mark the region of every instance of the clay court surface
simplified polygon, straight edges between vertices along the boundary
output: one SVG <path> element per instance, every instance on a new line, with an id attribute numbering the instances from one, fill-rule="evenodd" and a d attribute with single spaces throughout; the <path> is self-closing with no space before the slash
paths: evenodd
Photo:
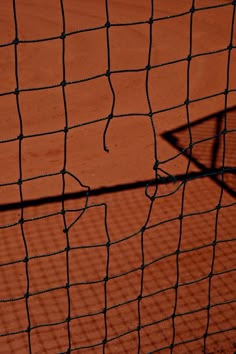
<path id="1" fill-rule="evenodd" d="M 236 140 L 236 33 L 235 5 L 227 1 L 121 0 L 63 0 L 22 0 L 14 1 L 6 0 L 0 4 L 0 296 L 0 353 L 77 353 L 88 354 L 207 353 L 233 354 L 236 350 L 236 201 L 235 158 Z M 194 3 L 195 11 L 189 12 Z M 231 40 L 233 49 L 228 49 Z"/>

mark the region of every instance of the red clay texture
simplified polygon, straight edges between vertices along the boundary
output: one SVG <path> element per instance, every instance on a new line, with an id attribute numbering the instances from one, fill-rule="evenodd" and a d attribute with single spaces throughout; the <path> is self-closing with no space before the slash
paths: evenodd
<path id="1" fill-rule="evenodd" d="M 170 353 L 179 354 L 218 353 L 233 354 L 236 350 L 236 263 L 236 181 L 235 177 L 236 159 L 236 5 L 228 1 L 89 0 L 49 0 L 5 0 L 0 6 L 0 309 L 0 353 L 33 354 L 39 353 L 126 354 Z"/>

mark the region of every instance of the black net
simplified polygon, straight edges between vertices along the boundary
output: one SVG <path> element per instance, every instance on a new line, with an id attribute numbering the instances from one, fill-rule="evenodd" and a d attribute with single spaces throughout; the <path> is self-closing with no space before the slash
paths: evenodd
<path id="1" fill-rule="evenodd" d="M 2 28 L 0 35 L 0 146 L 1 152 L 0 217 L 0 353 L 202 353 L 234 353 L 236 349 L 235 333 L 236 325 L 236 266 L 235 261 L 236 197 L 236 107 L 236 46 L 235 1 L 189 1 L 183 2 L 150 0 L 142 1 L 52 1 L 28 2 L 12 0 L 0 5 Z"/>

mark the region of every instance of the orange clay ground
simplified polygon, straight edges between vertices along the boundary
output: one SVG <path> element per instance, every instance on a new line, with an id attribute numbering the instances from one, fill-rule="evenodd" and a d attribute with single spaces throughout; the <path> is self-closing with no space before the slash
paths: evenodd
<path id="1" fill-rule="evenodd" d="M 13 5 L 14 1 L 6 0 L 0 6 L 0 323 L 0 353 L 69 353 L 98 354 L 197 353 L 234 353 L 236 349 L 236 261 L 236 226 L 235 173 L 226 173 L 222 176 L 195 178 L 211 168 L 236 168 L 236 48 L 232 49 L 228 66 L 230 35 L 236 46 L 236 18 L 232 29 L 234 6 L 227 1 L 195 0 L 195 8 L 225 4 L 225 6 L 189 12 L 193 1 L 153 0 L 153 19 L 164 18 L 153 22 L 150 64 L 148 58 L 150 35 L 151 0 L 107 0 L 110 28 L 103 26 L 107 21 L 105 0 L 49 0 L 15 0 L 19 45 L 10 44 L 16 38 Z M 177 181 L 153 185 L 156 157 L 159 163 L 157 172 L 164 178 L 169 175 L 177 176 Z M 103 141 L 108 115 L 114 114 L 104 136 L 109 153 L 104 151 Z M 227 133 L 215 137 L 218 119 L 221 119 L 220 133 L 227 126 Z M 65 39 L 59 38 L 63 30 L 61 3 L 64 3 Z M 189 156 L 190 130 L 194 144 L 190 162 Z M 191 61 L 184 60 L 190 53 L 191 16 L 192 32 Z M 22 132 L 17 107 L 17 96 L 22 122 Z M 15 95 L 17 75 L 20 94 Z M 65 79 L 68 84 L 64 86 L 65 102 L 61 82 Z M 194 178 L 185 183 L 185 173 Z M 187 96 L 191 102 L 187 107 L 184 103 Z M 110 64 L 111 76 L 105 76 Z M 107 43 L 107 31 L 109 36 L 109 59 Z M 63 41 L 65 71 L 63 76 Z M 230 109 L 227 114 L 221 113 L 225 108 Z M 86 200 L 87 186 L 91 192 Z M 187 108 L 189 112 L 189 127 L 187 123 Z M 24 136 L 22 140 L 17 139 L 21 132 Z M 149 72 L 145 69 L 148 64 L 152 67 Z M 154 114 L 149 118 L 150 107 Z M 223 93 L 228 88 L 227 98 Z M 172 18 L 167 16 L 183 14 Z M 22 184 L 15 183 L 21 178 Z"/>

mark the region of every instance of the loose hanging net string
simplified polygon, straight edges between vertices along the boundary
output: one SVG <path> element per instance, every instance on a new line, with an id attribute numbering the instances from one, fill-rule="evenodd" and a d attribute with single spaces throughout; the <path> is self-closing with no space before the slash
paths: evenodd
<path id="1" fill-rule="evenodd" d="M 11 6 L 15 36 L 12 41 L 0 44 L 0 51 L 11 50 L 14 88 L 0 91 L 1 106 L 6 108 L 1 118 L 3 128 L 0 139 L 2 176 L 0 186 L 1 204 L 0 268 L 1 280 L 0 303 L 0 345 L 4 353 L 68 353 L 72 352 L 91 353 L 162 353 L 212 352 L 233 353 L 236 349 L 235 339 L 235 253 L 236 181 L 235 147 L 236 121 L 235 108 L 228 101 L 236 89 L 231 83 L 233 62 L 235 55 L 235 1 L 200 6 L 193 0 L 190 9 L 165 15 L 156 11 L 158 1 L 150 0 L 147 5 L 149 13 L 145 21 L 127 22 L 112 21 L 111 2 L 107 0 L 103 4 L 105 24 L 97 27 L 82 27 L 70 32 L 67 28 L 68 16 L 66 1 L 60 0 L 61 32 L 56 36 L 45 38 L 21 39 L 19 17 L 20 3 L 13 0 Z M 41 86 L 36 72 L 35 87 L 22 86 L 23 76 L 21 69 L 22 50 L 32 45 L 36 46 L 60 44 L 61 75 L 56 83 Z M 106 71 L 77 79 L 68 79 L 69 65 L 67 60 L 70 50 L 69 41 L 78 38 L 78 47 L 73 47 L 74 55 L 83 56 L 83 63 L 90 59 L 79 48 L 84 34 L 96 35 L 102 32 L 106 51 Z M 27 95 L 52 94 L 56 89 L 64 112 L 61 128 L 27 133 L 26 116 L 24 99 Z M 159 37 L 154 35 L 155 26 L 162 23 L 171 24 L 175 19 L 185 19 L 188 23 L 188 55 L 156 64 L 151 59 Z M 193 40 L 196 36 L 194 22 L 198 15 L 226 9 L 230 12 L 226 45 L 213 51 L 195 52 Z M 145 26 L 147 42 L 146 61 L 144 66 L 137 68 L 135 56 L 129 58 L 130 68 L 113 69 L 113 30 L 134 30 L 140 26 Z M 82 90 L 86 83 L 95 88 L 95 96 L 100 94 L 96 86 L 100 79 L 105 81 L 109 111 L 107 115 L 71 123 L 69 110 L 71 90 Z M 225 61 L 220 67 L 224 74 L 224 89 L 192 98 L 191 93 L 195 64 L 199 58 L 210 58 L 224 54 Z M 176 104 L 167 104 L 165 108 L 157 109 L 154 102 L 162 89 L 158 84 L 160 70 L 185 64 L 184 100 Z M 143 90 L 145 97 L 145 111 L 116 113 L 120 92 L 115 79 L 129 74 L 143 76 Z M 97 145 L 104 175 L 109 175 L 113 166 L 119 166 L 111 183 L 102 182 L 94 187 L 79 172 L 84 168 L 79 146 L 80 137 Z M 133 139 L 133 132 L 144 120 L 149 132 L 149 139 L 141 149 L 147 151 L 151 162 L 146 170 L 145 161 L 137 159 L 138 171 L 144 170 L 145 179 L 137 178 L 129 167 L 130 161 L 128 155 L 137 148 Z M 44 158 L 26 154 L 26 143 L 37 148 L 37 141 L 45 138 L 54 139 L 54 150 Z M 203 114 L 198 120 L 191 117 L 192 108 L 219 97 L 222 103 L 221 108 L 217 113 Z M 161 131 L 161 115 L 175 112 L 183 116 L 183 121 Z M 23 166 L 31 160 L 44 167 L 42 174 L 27 175 Z M 17 130 L 6 126 L 12 121 L 5 118 L 11 104 L 17 112 Z M 132 122 L 126 126 L 125 133 L 117 138 L 114 132 L 117 123 Z M 120 158 L 116 153 L 123 144 L 133 147 Z M 50 164 L 53 158 L 61 161 L 59 169 L 51 173 Z M 129 80 L 130 95 L 138 90 L 135 81 Z M 162 144 L 173 153 L 162 159 Z M 157 88 L 153 95 L 152 76 L 157 72 Z M 34 185 L 32 195 L 26 191 L 29 185 Z M 76 151 L 76 158 L 71 166 L 72 151 Z M 107 167 L 104 161 L 107 157 L 113 162 Z M 13 160 L 16 173 L 10 174 Z M 91 53 L 94 41 L 87 43 Z M 42 117 L 47 121 L 54 119 L 50 115 Z M 173 163 L 175 167 L 169 170 L 168 163 Z M 172 77 L 171 86 L 179 78 Z M 125 103 L 132 99 L 127 94 Z M 30 120 L 34 119 L 33 106 Z M 138 95 L 134 107 L 139 105 Z M 126 134 L 131 134 L 127 144 Z M 176 166 L 183 163 L 181 171 Z M 73 105 L 80 105 L 75 98 Z M 53 102 L 49 100 L 48 111 Z M 146 135 L 145 128 L 140 136 Z"/>

